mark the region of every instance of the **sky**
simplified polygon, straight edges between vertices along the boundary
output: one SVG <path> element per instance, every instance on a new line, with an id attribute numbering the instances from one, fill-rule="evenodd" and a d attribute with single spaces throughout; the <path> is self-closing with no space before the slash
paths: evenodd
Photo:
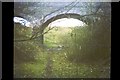
<path id="1" fill-rule="evenodd" d="M 54 21 L 47 26 L 54 27 L 71 27 L 80 26 L 82 27 L 86 24 L 81 21 L 73 18 L 61 18 L 63 19 L 59 19 L 55 21 Z"/>

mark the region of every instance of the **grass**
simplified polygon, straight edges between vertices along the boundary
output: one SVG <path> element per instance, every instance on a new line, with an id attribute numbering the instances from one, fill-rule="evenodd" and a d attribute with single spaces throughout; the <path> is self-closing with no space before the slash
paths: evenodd
<path id="1" fill-rule="evenodd" d="M 49 77 L 54 78 L 108 78 L 109 76 L 108 70 L 107 72 L 103 71 L 105 72 L 101 72 L 101 70 L 104 69 L 98 66 L 92 66 L 88 65 L 80 64 L 73 63 L 69 61 L 68 60 L 64 53 L 65 52 L 58 53 L 52 52 L 52 54 L 48 56 L 50 56 L 52 60 L 52 73 L 50 74 L 51 76 Z M 48 55 L 46 51 L 45 53 L 39 54 L 37 57 L 37 58 L 36 62 L 32 62 L 20 64 L 18 65 L 17 63 L 14 71 L 15 73 L 15 77 L 33 78 L 45 78 L 46 73 L 46 69 L 44 68 L 46 68 L 47 60 Z"/>
<path id="2" fill-rule="evenodd" d="M 42 54 L 43 53 L 37 55 L 39 56 L 36 57 L 36 61 L 32 62 L 30 62 L 19 64 L 15 64 L 14 67 L 14 77 L 19 78 L 20 77 L 24 78 L 22 77 L 27 78 L 38 78 L 42 77 L 40 78 L 44 77 L 45 70 L 46 64 L 46 53 Z"/>

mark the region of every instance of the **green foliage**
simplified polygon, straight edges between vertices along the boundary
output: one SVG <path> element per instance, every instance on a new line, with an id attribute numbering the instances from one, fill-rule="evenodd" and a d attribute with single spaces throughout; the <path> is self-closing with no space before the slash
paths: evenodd
<path id="1" fill-rule="evenodd" d="M 93 24 L 94 23 L 91 23 L 92 25 L 82 27 L 68 28 L 57 28 L 56 30 L 56 28 L 52 30 L 47 34 L 45 36 L 45 43 L 50 47 L 57 47 L 58 45 L 62 45 L 65 47 L 63 48 L 66 53 L 68 57 L 68 61 L 69 60 L 73 62 L 76 62 L 77 64 L 80 63 L 92 65 L 97 65 L 101 64 L 100 65 L 104 64 L 104 66 L 107 65 L 107 67 L 110 63 L 111 40 L 111 32 L 110 25 L 106 25 L 106 24 L 102 22 L 105 22 L 100 20 Z"/>
<path id="2" fill-rule="evenodd" d="M 15 62 L 23 62 L 21 63 L 26 62 L 34 61 L 36 56 L 36 53 L 37 55 L 40 50 L 38 46 L 36 45 L 32 45 L 35 43 L 27 42 L 21 42 L 19 43 L 14 43 L 14 56 Z"/>
<path id="3" fill-rule="evenodd" d="M 48 33 L 44 35 L 45 44 L 49 47 L 57 47 L 59 45 L 63 45 L 64 44 L 63 40 L 64 40 L 67 38 L 69 38 L 70 37 L 69 32 L 70 34 L 71 30 L 70 28 L 58 27 L 56 27 L 54 28 L 48 32 Z M 47 30 L 47 29 L 46 28 L 46 30 Z M 68 35 L 69 35 L 69 36 L 68 37 Z M 63 42 L 63 43 L 62 44 L 62 42 Z M 65 38 L 65 39 L 64 39 L 64 38 Z"/>
<path id="4" fill-rule="evenodd" d="M 109 58 L 110 60 L 110 30 L 103 25 L 101 23 L 101 27 L 94 27 L 90 26 L 71 28 L 59 28 L 57 31 L 54 29 L 46 34 L 45 33 L 45 38 L 46 44 L 49 48 L 48 49 L 57 47 L 59 45 L 63 45 L 64 47 L 62 51 L 57 52 L 57 50 L 51 50 L 53 51 L 47 50 L 42 51 L 39 46 L 32 41 L 14 43 L 15 57 L 14 56 L 16 62 L 14 63 L 20 63 L 21 61 L 21 64 L 15 64 L 14 71 L 14 75 L 17 79 L 17 77 L 26 78 L 46 78 L 46 74 L 48 73 L 46 69 L 48 67 L 47 64 L 50 61 L 47 59 L 49 56 L 52 61 L 50 65 L 52 66 L 51 71 L 52 71 L 49 75 L 50 77 L 55 78 L 99 78 L 106 78 L 110 77 L 109 74 L 110 73 L 108 67 L 109 69 L 108 64 L 110 63 Z M 100 65 L 104 63 L 106 64 L 105 65 L 104 65 Z M 47 54 L 50 53 L 52 54 Z M 107 67 L 105 66 L 106 65 L 107 65 Z"/>
<path id="5" fill-rule="evenodd" d="M 30 38 L 30 37 L 32 34 L 32 29 L 28 27 L 23 26 L 20 24 L 15 23 L 14 26 L 14 39 L 18 40 L 21 39 L 26 39 Z"/>
<path id="6" fill-rule="evenodd" d="M 43 53 L 43 49 L 37 45 L 40 45 L 35 43 L 38 41 L 30 40 L 32 41 L 14 42 L 14 77 L 18 78 L 23 77 L 21 78 L 25 77 L 29 77 L 29 78 L 34 76 L 35 78 L 38 77 L 42 77 L 43 75 L 46 62 L 46 53 Z M 32 37 L 32 29 L 30 28 L 28 28 L 19 24 L 15 24 L 14 29 L 14 39 L 16 40 L 20 40 L 29 39 L 30 37 L 31 35 Z"/>
<path id="7" fill-rule="evenodd" d="M 14 64 L 14 77 L 17 78 L 41 78 L 39 77 L 43 78 L 45 73 L 45 69 L 46 65 L 45 67 L 47 61 L 46 60 L 46 53 L 39 53 L 38 55 L 37 53 L 36 60 L 35 62 L 29 62 L 31 61 L 20 64 Z"/>
<path id="8" fill-rule="evenodd" d="M 37 39 L 32 41 L 19 42 L 15 42 L 14 45 L 14 77 L 17 78 L 47 78 L 46 74 L 48 73 L 47 69 L 48 67 L 48 70 L 50 65 L 52 66 L 50 70 L 53 72 L 49 73 L 50 77 L 57 78 L 109 78 L 110 76 L 110 63 L 111 43 L 111 33 L 110 24 L 111 20 L 110 13 L 110 8 L 107 8 L 107 5 L 109 5 L 109 3 L 99 3 L 103 5 L 102 6 L 95 15 L 86 16 L 86 19 L 84 16 L 84 18 L 89 25 L 90 26 L 71 28 L 55 28 L 44 35 L 45 45 L 47 45 L 47 49 L 42 50 L 38 45 L 40 40 Z M 28 28 L 19 24 L 15 24 L 14 31 L 14 39 L 17 40 L 29 39 L 32 35 L 32 28 Z M 16 7 L 15 15 L 20 14 L 22 9 L 22 13 L 24 14 L 24 12 L 29 11 L 27 13 L 28 15 L 25 15 L 26 18 L 31 16 L 35 12 L 37 17 L 40 17 L 41 15 L 38 16 L 39 13 L 44 12 L 44 10 L 48 12 L 54 10 L 52 9 L 43 9 L 41 10 L 41 6 L 39 10 L 37 9 L 37 8 L 31 9 L 33 13 L 29 13 L 30 12 L 28 7 L 24 5 L 21 9 L 19 2 L 18 4 L 15 4 Z M 81 11 L 88 14 L 90 14 L 95 11 L 96 8 L 97 10 L 99 6 L 95 6 L 97 7 L 93 9 L 93 7 L 94 3 L 86 3 L 88 4 L 87 8 L 88 9 Z M 41 29 L 35 29 L 33 32 L 36 33 L 36 32 Z M 50 61 L 51 59 L 51 63 L 47 66 L 48 62 L 50 62 Z M 34 9 L 38 10 L 37 14 L 35 10 Z M 64 47 L 58 47 L 59 45 L 61 46 L 62 45 Z M 57 50 L 61 48 L 63 50 Z M 20 9 L 18 10 L 17 8 L 20 8 Z M 41 34 L 42 33 L 38 34 L 41 35 Z M 82 10 L 81 8 L 80 11 Z M 35 16 L 31 17 L 32 18 Z"/>
<path id="9" fill-rule="evenodd" d="M 27 41 L 23 42 L 14 42 L 14 62 L 17 63 L 21 63 L 33 61 L 35 60 L 35 58 L 39 51 L 42 51 L 39 49 L 41 48 L 37 46 L 39 45 L 37 45 L 32 41 Z M 19 24 L 15 24 L 14 29 L 14 39 L 16 40 L 20 40 L 29 39 L 30 37 L 31 35 L 32 37 L 32 31 L 31 30 L 33 29 L 29 28 L 28 28 Z"/>
<path id="10" fill-rule="evenodd" d="M 77 64 L 67 60 L 67 57 L 66 57 L 64 52 L 62 52 L 59 54 L 58 54 L 54 52 L 52 52 L 51 55 L 50 55 L 46 53 L 42 53 L 37 56 L 37 58 L 38 58 L 36 62 L 29 62 L 21 64 L 13 65 L 15 66 L 14 69 L 14 74 L 16 78 L 46 78 L 46 76 L 45 76 L 47 72 L 46 71 L 46 67 L 47 67 L 46 65 L 48 61 L 47 62 L 47 57 L 50 56 L 52 61 L 51 66 L 52 64 L 52 69 L 50 70 L 52 70 L 51 74 L 49 74 L 51 78 L 104 78 L 102 77 L 107 78 L 109 77 L 109 70 L 105 67 L 97 66 L 93 66 L 85 65 L 81 63 L 82 64 Z"/>
<path id="11" fill-rule="evenodd" d="M 111 45 L 110 45 L 111 40 L 110 40 L 111 38 L 110 33 L 111 35 L 110 27 L 108 26 L 106 26 L 101 23 L 101 26 L 99 23 L 99 26 L 87 26 L 83 28 L 75 28 L 72 32 L 72 34 L 74 34 L 72 37 L 72 45 L 70 44 L 71 46 L 69 47 L 71 48 L 66 51 L 70 54 L 69 56 L 69 60 L 79 63 L 92 64 L 101 64 L 99 63 L 109 65 L 110 63 L 110 53 L 111 47 L 110 49 Z"/>

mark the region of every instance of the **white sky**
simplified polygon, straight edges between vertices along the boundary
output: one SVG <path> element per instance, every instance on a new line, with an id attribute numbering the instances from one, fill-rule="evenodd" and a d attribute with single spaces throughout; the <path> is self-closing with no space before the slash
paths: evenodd
<path id="1" fill-rule="evenodd" d="M 49 24 L 50 27 L 73 27 L 80 26 L 82 27 L 86 24 L 81 21 L 77 19 L 71 18 L 64 18 L 56 20 Z"/>

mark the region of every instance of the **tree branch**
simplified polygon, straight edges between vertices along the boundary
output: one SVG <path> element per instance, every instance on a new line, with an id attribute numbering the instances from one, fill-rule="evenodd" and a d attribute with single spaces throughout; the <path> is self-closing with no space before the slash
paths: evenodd
<path id="1" fill-rule="evenodd" d="M 65 8 L 65 7 L 68 7 L 77 1 L 77 0 L 73 2 L 70 3 L 71 3 L 44 16 L 43 16 L 42 22 L 44 22 L 45 19 L 45 17 L 49 16 L 50 15 Z M 30 37 L 30 39 L 35 38 L 39 34 L 40 31 L 37 32 Z M 77 4 L 74 4 L 69 10 L 68 9 L 66 13 L 70 10 Z M 43 23 L 42 23 L 43 24 Z M 41 27 L 40 28 L 41 28 Z M 40 30 L 40 29 L 39 29 Z"/>
<path id="2" fill-rule="evenodd" d="M 51 27 L 53 28 L 50 28 L 45 32 L 41 34 L 38 36 L 37 35 L 34 37 L 27 39 L 18 40 L 14 40 L 14 42 L 21 42 L 30 41 L 40 37 L 41 36 L 47 33 L 55 27 Z"/>
<path id="3" fill-rule="evenodd" d="M 66 7 L 68 7 L 77 1 L 78 0 L 74 1 L 67 5 L 54 11 L 44 16 L 44 18 L 52 14 L 53 13 L 54 13 L 63 9 Z"/>
<path id="4" fill-rule="evenodd" d="M 38 34 L 41 32 L 42 28 L 41 30 L 42 26 L 43 25 L 40 25 L 39 30 L 39 31 L 32 35 L 29 39 L 19 40 L 14 40 L 14 42 L 18 42 L 27 41 L 33 40 L 47 33 L 55 27 L 50 28 L 45 32 L 41 33 L 38 37 Z M 41 20 L 44 20 L 45 18 L 46 17 L 52 14 L 65 8 L 66 7 L 68 7 L 77 1 L 77 0 L 65 6 L 54 11 L 42 17 L 44 18 Z M 101 6 L 102 5 L 99 5 L 96 11 L 90 14 L 83 15 L 79 16 L 82 17 L 94 15 L 96 14 Z M 71 7 L 70 8 L 69 10 L 68 9 L 66 13 L 71 10 L 77 3 L 75 4 Z M 42 22 L 42 24 L 43 24 L 43 23 Z"/>

